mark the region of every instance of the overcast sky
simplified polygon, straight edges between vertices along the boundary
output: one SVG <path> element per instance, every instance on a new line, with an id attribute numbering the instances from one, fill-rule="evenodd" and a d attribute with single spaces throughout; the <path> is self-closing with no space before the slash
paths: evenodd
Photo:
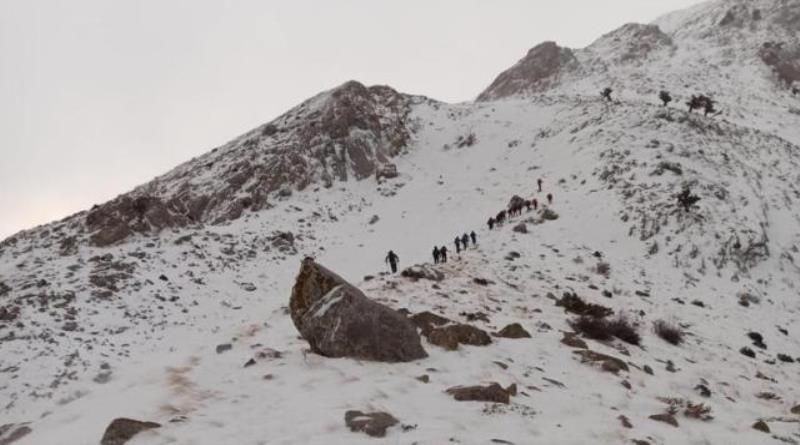
<path id="1" fill-rule="evenodd" d="M 0 0 L 0 240 L 22 229 L 57 219 L 111 198 L 278 115 L 314 94 L 353 78 L 367 84 L 388 84 L 403 92 L 416 93 L 451 102 L 471 100 L 501 72 L 521 58 L 531 46 L 548 39 L 570 47 L 583 47 L 604 33 L 630 21 L 647 22 L 666 12 L 695 4 L 699 0 L 397 0 L 252 1 L 160 0 Z"/>

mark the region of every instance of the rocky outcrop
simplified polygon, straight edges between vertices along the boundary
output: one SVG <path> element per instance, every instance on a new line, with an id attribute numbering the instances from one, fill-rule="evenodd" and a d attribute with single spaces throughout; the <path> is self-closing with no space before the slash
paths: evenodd
<path id="1" fill-rule="evenodd" d="M 435 327 L 423 332 L 429 342 L 448 350 L 457 350 L 460 344 L 476 346 L 485 346 L 492 343 L 491 337 L 484 331 L 474 326 L 465 324 L 452 324 L 441 327 Z"/>
<path id="2" fill-rule="evenodd" d="M 477 101 L 490 101 L 522 94 L 543 92 L 557 85 L 560 79 L 565 73 L 575 71 L 578 67 L 579 63 L 571 49 L 558 46 L 555 42 L 544 42 L 529 50 L 526 56 L 509 69 L 500 74 L 491 85 L 478 96 Z"/>
<path id="3" fill-rule="evenodd" d="M 508 325 L 496 333 L 493 336 L 512 339 L 531 338 L 531 334 L 526 330 L 518 323 L 513 323 Z"/>
<path id="4" fill-rule="evenodd" d="M 303 260 L 290 299 L 290 314 L 296 328 L 309 343 L 312 351 L 326 357 L 342 357 L 385 362 L 406 362 L 427 357 L 414 324 L 400 313 L 369 299 L 358 289 L 334 273 L 315 262 L 310 257 Z"/>
<path id="5" fill-rule="evenodd" d="M 414 281 L 423 279 L 438 282 L 444 280 L 444 274 L 430 265 L 425 264 L 423 265 L 415 265 L 407 268 L 401 272 L 401 275 Z"/>
<path id="6" fill-rule="evenodd" d="M 363 432 L 372 437 L 385 437 L 387 429 L 399 423 L 397 419 L 389 413 L 383 412 L 379 412 L 365 413 L 360 411 L 350 410 L 345 413 L 345 424 L 352 432 Z"/>
<path id="7" fill-rule="evenodd" d="M 787 86 L 800 85 L 800 46 L 794 46 L 783 43 L 775 42 L 765 42 L 759 51 L 759 56 L 764 63 L 770 67 L 780 81 Z"/>
<path id="8" fill-rule="evenodd" d="M 670 48 L 674 46 L 672 38 L 663 32 L 657 25 L 647 24 L 629 23 L 603 36 L 587 48 L 591 53 L 602 54 L 602 63 L 625 63 L 643 61 L 652 53 L 661 49 Z"/>
<path id="9" fill-rule="evenodd" d="M 16 442 L 31 433 L 32 429 L 26 423 L 20 424 L 11 424 L 0 425 L 0 445 L 9 445 Z"/>
<path id="10" fill-rule="evenodd" d="M 160 427 L 160 424 L 153 422 L 146 422 L 124 418 L 117 418 L 112 421 L 107 428 L 100 442 L 101 445 L 123 445 L 136 435 L 143 431 Z"/>

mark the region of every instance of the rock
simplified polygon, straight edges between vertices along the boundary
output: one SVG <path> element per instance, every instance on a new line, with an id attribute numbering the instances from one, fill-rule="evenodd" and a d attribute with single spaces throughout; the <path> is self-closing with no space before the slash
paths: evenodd
<path id="1" fill-rule="evenodd" d="M 444 281 L 444 274 L 430 265 L 415 265 L 405 269 L 401 272 L 401 276 L 416 281 L 423 279 L 436 282 Z"/>
<path id="2" fill-rule="evenodd" d="M 426 384 L 430 382 L 430 378 L 429 375 L 425 374 L 418 377 L 416 377 L 416 380 Z"/>
<path id="3" fill-rule="evenodd" d="M 621 415 L 617 417 L 620 421 L 623 427 L 630 429 L 634 427 L 633 426 L 630 421 L 629 418 L 624 415 Z"/>
<path id="4" fill-rule="evenodd" d="M 7 285 L 4 282 L 0 281 L 0 297 L 7 295 L 11 290 L 11 288 Z"/>
<path id="5" fill-rule="evenodd" d="M 571 332 L 563 332 L 563 338 L 561 339 L 561 343 L 569 347 L 580 349 L 588 349 L 587 343 L 579 337 L 577 333 Z"/>
<path id="6" fill-rule="evenodd" d="M 377 223 L 380 219 L 378 215 L 373 215 L 368 222 L 369 225 L 373 225 Z"/>
<path id="7" fill-rule="evenodd" d="M 428 311 L 415 314 L 411 317 L 412 322 L 424 333 L 428 332 L 431 329 L 436 326 L 442 326 L 451 322 L 451 320 Z"/>
<path id="8" fill-rule="evenodd" d="M 518 323 L 514 323 L 508 325 L 496 333 L 493 335 L 497 337 L 516 339 L 523 338 L 531 338 L 531 334 L 526 330 Z"/>
<path id="9" fill-rule="evenodd" d="M 498 383 L 493 383 L 487 386 L 460 386 L 447 389 L 446 392 L 459 401 L 475 401 L 501 403 L 508 404 L 510 401 L 510 396 L 516 394 L 516 386 L 512 385 L 505 389 L 501 387 Z"/>
<path id="10" fill-rule="evenodd" d="M 245 363 L 243 367 L 246 368 L 253 366 L 256 364 L 256 360 L 253 358 L 251 358 Z"/>
<path id="11" fill-rule="evenodd" d="M 672 414 L 667 413 L 658 414 L 649 416 L 650 419 L 669 424 L 675 427 L 679 427 L 677 420 Z"/>
<path id="12" fill-rule="evenodd" d="M 800 405 L 797 405 L 792 408 L 791 408 L 790 412 L 793 414 L 800 415 Z"/>
<path id="13" fill-rule="evenodd" d="M 528 233 L 527 226 L 524 222 L 522 222 L 513 227 L 513 232 L 517 233 L 526 234 Z"/>
<path id="14" fill-rule="evenodd" d="M 118 418 L 113 420 L 107 428 L 100 442 L 101 445 L 123 445 L 140 432 L 147 430 L 161 427 L 160 424 L 153 422 L 145 422 L 124 418 Z"/>
<path id="15" fill-rule="evenodd" d="M 9 423 L 11 424 L 0 425 L 0 445 L 9 445 L 17 441 L 32 432 L 32 430 L 27 423 L 19 424 Z"/>
<path id="16" fill-rule="evenodd" d="M 295 235 L 291 232 L 287 232 L 277 231 L 273 232 L 269 239 L 270 245 L 274 248 L 281 252 L 288 253 L 296 253 L 295 242 Z"/>
<path id="17" fill-rule="evenodd" d="M 433 328 L 423 333 L 430 343 L 444 348 L 448 350 L 456 350 L 459 344 L 463 344 L 475 346 L 485 346 L 492 343 L 491 337 L 484 331 L 476 327 L 465 324 L 454 324 L 441 327 Z"/>
<path id="18" fill-rule="evenodd" d="M 257 288 L 253 283 L 247 282 L 242 282 L 244 283 L 239 283 L 240 286 L 244 291 L 249 292 L 253 292 L 253 291 L 257 290 Z"/>
<path id="19" fill-rule="evenodd" d="M 753 424 L 752 428 L 765 433 L 769 434 L 771 431 L 767 423 L 762 420 L 759 420 Z"/>
<path id="20" fill-rule="evenodd" d="M 345 413 L 345 423 L 352 432 L 363 432 L 372 437 L 385 437 L 387 429 L 397 424 L 398 420 L 388 413 L 384 412 L 380 412 L 364 413 L 360 411 L 350 410 Z"/>
<path id="21" fill-rule="evenodd" d="M 593 351 L 587 349 L 585 350 L 574 351 L 575 354 L 579 355 L 581 359 L 581 363 L 600 363 L 602 370 L 610 373 L 617 374 L 621 371 L 630 371 L 626 363 L 620 359 Z"/>
<path id="22" fill-rule="evenodd" d="M 474 283 L 481 286 L 487 286 L 493 284 L 494 284 L 494 282 L 484 278 L 477 277 L 473 278 L 473 283 Z"/>
<path id="23" fill-rule="evenodd" d="M 221 344 L 216 346 L 216 353 L 219 354 L 228 351 L 232 349 L 232 345 L 229 343 L 225 343 L 227 344 Z"/>
<path id="24" fill-rule="evenodd" d="M 316 263 L 310 258 L 305 258 L 302 262 L 290 299 L 290 314 L 296 328 L 309 343 L 312 351 L 326 357 L 342 357 L 385 362 L 406 362 L 427 357 L 414 324 L 407 318 L 398 312 L 369 299 L 358 289 L 334 273 Z"/>
<path id="25" fill-rule="evenodd" d="M 67 321 L 62 327 L 62 331 L 72 332 L 76 331 L 78 328 L 78 323 L 74 321 Z"/>
<path id="26" fill-rule="evenodd" d="M 739 350 L 741 354 L 751 358 L 755 358 L 756 355 L 754 351 L 748 347 L 743 347 Z"/>

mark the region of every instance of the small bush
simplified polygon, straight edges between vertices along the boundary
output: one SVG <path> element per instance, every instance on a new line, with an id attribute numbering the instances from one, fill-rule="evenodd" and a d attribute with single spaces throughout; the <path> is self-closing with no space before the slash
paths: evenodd
<path id="1" fill-rule="evenodd" d="M 584 315 L 577 318 L 570 323 L 573 329 L 585 337 L 601 341 L 608 341 L 617 338 L 627 343 L 634 345 L 640 345 L 641 339 L 636 328 L 626 317 L 621 315 L 612 320 L 608 320 Z"/>
<path id="2" fill-rule="evenodd" d="M 565 311 L 582 316 L 587 316 L 595 318 L 603 318 L 613 314 L 613 310 L 607 307 L 597 304 L 586 302 L 574 293 L 565 292 L 562 298 L 556 302 L 556 306 L 564 307 Z"/>
<path id="3" fill-rule="evenodd" d="M 596 270 L 597 274 L 607 277 L 610 275 L 611 267 L 609 263 L 607 262 L 599 262 L 596 266 Z"/>
<path id="4" fill-rule="evenodd" d="M 679 327 L 662 320 L 659 320 L 654 323 L 654 331 L 663 340 L 673 345 L 677 346 L 683 343 L 685 334 Z"/>

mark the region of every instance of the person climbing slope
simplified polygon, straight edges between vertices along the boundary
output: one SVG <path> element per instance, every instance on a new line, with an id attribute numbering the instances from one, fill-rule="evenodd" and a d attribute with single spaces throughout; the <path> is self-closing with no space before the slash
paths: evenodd
<path id="1" fill-rule="evenodd" d="M 440 249 L 440 262 L 442 263 L 446 263 L 447 261 L 447 250 L 446 246 L 442 246 Z"/>
<path id="2" fill-rule="evenodd" d="M 470 234 L 470 236 L 472 243 L 474 247 L 477 245 L 477 236 L 475 232 L 473 230 Z"/>
<path id="3" fill-rule="evenodd" d="M 440 252 L 438 246 L 435 246 L 433 250 L 433 252 L 434 264 L 438 264 L 440 261 Z"/>
<path id="4" fill-rule="evenodd" d="M 489 228 L 489 230 L 493 230 L 495 223 L 495 219 L 492 217 L 491 216 L 487 222 L 487 224 Z"/>
<path id="5" fill-rule="evenodd" d="M 391 268 L 392 273 L 396 273 L 397 271 L 397 262 L 399 261 L 399 257 L 391 250 L 390 250 L 387 255 L 385 262 L 388 262 Z"/>
<path id="6" fill-rule="evenodd" d="M 548 204 L 552 204 L 553 200 L 553 196 L 552 193 L 548 193 L 547 196 Z"/>
<path id="7" fill-rule="evenodd" d="M 466 250 L 468 246 L 469 242 L 469 235 L 465 233 L 464 233 L 461 238 L 461 242 L 463 246 L 463 249 Z"/>
<path id="8" fill-rule="evenodd" d="M 460 253 L 461 249 L 460 238 L 457 236 L 454 241 L 456 248 L 456 252 L 459 253 Z"/>
<path id="9" fill-rule="evenodd" d="M 538 192 L 542 192 L 542 189 L 543 181 L 541 178 L 537 179 L 538 191 Z"/>

